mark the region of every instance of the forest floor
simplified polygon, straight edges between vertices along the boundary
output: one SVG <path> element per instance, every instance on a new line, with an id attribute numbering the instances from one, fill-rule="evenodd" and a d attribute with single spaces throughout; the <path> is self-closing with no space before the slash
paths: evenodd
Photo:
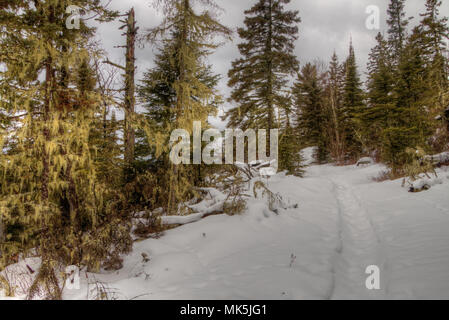
<path id="1" fill-rule="evenodd" d="M 136 242 L 133 251 L 124 261 L 124 268 L 112 273 L 90 274 L 81 273 L 81 290 L 64 290 L 64 299 L 86 299 L 87 295 L 91 298 L 100 282 L 112 298 L 127 299 L 435 299 L 449 298 L 449 168 L 438 170 L 443 183 L 435 185 L 428 191 L 413 194 L 401 187 L 401 180 L 380 182 L 373 181 L 386 168 L 380 165 L 339 167 L 331 165 L 313 166 L 307 167 L 305 179 L 278 174 L 267 181 L 268 187 L 293 203 L 298 203 L 298 207 L 280 211 L 278 215 L 267 210 L 265 201 L 251 198 L 245 213 L 235 216 L 217 215 L 167 231 L 161 238 Z M 366 267 L 376 265 L 380 271 L 380 290 L 369 290 L 366 286 Z"/>

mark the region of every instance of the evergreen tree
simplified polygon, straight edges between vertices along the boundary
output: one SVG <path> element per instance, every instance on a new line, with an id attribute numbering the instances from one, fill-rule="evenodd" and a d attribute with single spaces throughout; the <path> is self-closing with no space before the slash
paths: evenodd
<path id="1" fill-rule="evenodd" d="M 155 67 L 146 72 L 138 90 L 139 99 L 143 103 L 145 118 L 151 131 L 150 142 L 146 137 L 145 132 L 142 131 L 138 132 L 138 142 L 136 146 L 136 150 L 138 173 L 147 170 L 159 177 L 157 181 L 157 187 L 153 190 L 157 201 L 151 204 L 154 206 L 164 206 L 167 202 L 167 192 L 169 185 L 169 181 L 167 181 L 168 173 L 171 167 L 167 150 L 160 151 L 163 147 L 169 144 L 169 136 L 165 133 L 169 131 L 176 119 L 175 109 L 177 98 L 177 93 L 174 86 L 176 80 L 179 76 L 179 70 L 173 62 L 176 56 L 176 52 L 175 48 L 177 36 L 174 32 L 170 37 L 164 40 L 163 44 L 155 58 Z M 219 79 L 218 75 L 213 74 L 211 65 L 203 65 L 200 69 L 198 67 L 196 77 L 200 83 L 215 93 Z M 201 173 L 205 169 L 203 165 L 193 165 L 191 169 L 185 168 L 195 185 L 201 184 Z M 217 108 L 220 101 L 217 98 L 207 102 L 207 108 L 213 110 Z M 193 94 L 191 99 L 198 99 Z"/>
<path id="2" fill-rule="evenodd" d="M 394 88 L 395 106 L 390 114 L 389 126 L 384 130 L 383 137 L 383 143 L 384 147 L 383 154 L 384 161 L 393 169 L 393 174 L 400 173 L 408 158 L 406 150 L 410 148 L 425 147 L 431 132 L 429 126 L 429 118 L 426 106 L 426 93 L 429 88 L 429 84 L 423 76 L 426 74 L 426 66 L 421 43 L 421 35 L 420 28 L 416 27 L 409 38 L 400 60 L 398 70 L 398 81 Z"/>
<path id="3" fill-rule="evenodd" d="M 395 99 L 394 92 L 395 82 L 393 70 L 393 62 L 388 50 L 388 43 L 379 32 L 376 38 L 377 44 L 371 51 L 368 66 L 368 78 L 367 82 L 368 94 L 368 106 L 365 110 L 362 116 L 363 134 L 366 145 L 373 151 L 382 152 L 382 136 L 384 129 L 388 127 L 391 123 L 392 113 L 395 106 Z"/>
<path id="4" fill-rule="evenodd" d="M 89 138 L 99 100 L 94 88 L 95 84 L 89 65 L 90 57 L 88 41 L 95 31 L 81 21 L 80 29 L 68 30 L 65 25 L 67 1 L 49 0 L 9 4 L 0 14 L 3 35 L 0 40 L 0 51 L 7 54 L 0 57 L 5 66 L 1 84 L 2 99 L 0 107 L 9 113 L 19 125 L 9 132 L 3 131 L 1 137 L 4 143 L 7 134 L 13 133 L 15 137 L 14 147 L 2 155 L 0 167 L 2 179 L 0 193 L 1 215 L 6 227 L 6 242 L 1 244 L 1 265 L 7 264 L 11 256 L 20 253 L 26 254 L 32 247 L 43 260 L 34 283 L 30 289 L 29 297 L 33 298 L 41 289 L 47 292 L 47 298 L 60 298 L 61 293 L 54 268 L 59 265 L 76 265 L 97 268 L 103 260 L 130 248 L 129 230 L 114 208 L 114 196 L 107 186 L 99 181 L 89 142 Z M 96 0 L 78 0 L 70 3 L 84 8 L 86 12 L 94 12 L 104 19 L 110 19 L 116 14 L 107 10 Z"/>
<path id="5" fill-rule="evenodd" d="M 449 40 L 449 26 L 447 25 L 448 17 L 439 18 L 439 8 L 443 2 L 436 0 L 426 0 L 426 12 L 421 14 L 422 18 L 420 26 L 421 43 L 426 60 L 427 66 L 427 77 L 430 85 L 430 89 L 427 93 L 429 97 L 429 108 L 433 116 L 442 114 L 449 101 L 443 96 L 448 89 L 449 81 L 448 62 L 445 56 L 448 53 L 446 41 Z"/>
<path id="6" fill-rule="evenodd" d="M 362 84 L 358 72 L 358 68 L 356 62 L 355 52 L 351 41 L 349 51 L 349 55 L 345 63 L 345 75 L 343 95 L 342 109 L 340 122 L 342 126 L 344 143 L 345 154 L 347 159 L 355 159 L 360 155 L 362 151 L 360 125 L 360 117 L 364 110 L 364 93 L 362 89 Z"/>
<path id="7" fill-rule="evenodd" d="M 341 128 L 342 127 L 340 122 L 342 109 L 344 80 L 344 67 L 339 63 L 337 54 L 334 51 L 334 53 L 329 64 L 329 69 L 325 78 L 325 90 L 324 94 L 325 104 L 327 107 L 329 118 L 329 123 L 326 131 L 329 137 L 329 151 L 332 157 L 340 163 L 344 158 L 344 147 L 343 134 Z"/>
<path id="8" fill-rule="evenodd" d="M 407 26 L 410 20 L 405 18 L 405 0 L 391 0 L 387 12 L 388 15 L 387 24 L 389 28 L 388 31 L 388 40 L 389 50 L 391 53 L 393 60 L 393 66 L 397 67 L 404 46 L 407 39 Z"/>
<path id="9" fill-rule="evenodd" d="M 173 44 L 170 48 L 171 52 L 170 57 L 171 69 L 175 69 L 177 73 L 176 78 L 173 83 L 173 89 L 176 94 L 176 100 L 171 107 L 170 114 L 173 114 L 174 121 L 169 125 L 169 132 L 174 129 L 181 128 L 193 133 L 193 121 L 201 121 L 203 129 L 207 127 L 208 116 L 216 112 L 214 105 L 209 101 L 217 101 L 221 98 L 213 89 L 207 86 L 199 77 L 205 68 L 204 59 L 219 45 L 209 40 L 215 36 L 223 36 L 228 38 L 231 34 L 230 30 L 222 25 L 207 10 L 198 15 L 194 9 L 194 0 L 181 0 L 175 1 L 167 0 L 162 2 L 164 6 L 165 18 L 162 24 L 149 32 L 148 38 L 153 40 L 168 34 L 173 36 Z M 189 177 L 187 168 L 182 165 L 171 165 L 172 169 L 167 172 L 169 176 L 169 194 L 166 209 L 168 213 L 177 213 L 179 204 L 192 194 L 192 182 Z M 200 2 L 212 10 L 218 8 L 212 0 L 201 0 Z M 158 145 L 162 144 L 167 138 L 157 137 Z"/>
<path id="10" fill-rule="evenodd" d="M 300 151 L 304 146 L 304 139 L 298 135 L 298 133 L 295 127 L 294 114 L 296 108 L 292 103 L 295 99 L 289 95 L 286 98 L 285 104 L 289 107 L 284 108 L 280 114 L 280 126 L 278 146 L 278 154 L 282 156 L 279 157 L 278 169 L 281 171 L 285 171 L 290 175 L 294 175 L 298 177 L 302 177 L 304 172 L 302 163 L 303 159 Z"/>
<path id="11" fill-rule="evenodd" d="M 318 73 L 317 66 L 307 63 L 301 70 L 299 74 L 293 90 L 295 98 L 297 115 L 297 130 L 300 136 L 308 146 L 318 146 L 316 157 L 319 162 L 323 162 L 327 160 L 328 151 L 327 130 L 326 130 L 328 123 L 323 101 L 323 92 L 321 76 Z"/>
<path id="12" fill-rule="evenodd" d="M 298 29 L 297 25 L 300 21 L 297 11 L 287 11 L 284 7 L 291 0 L 260 0 L 250 9 L 245 11 L 245 28 L 238 28 L 238 34 L 243 41 L 238 47 L 242 57 L 232 62 L 232 68 L 229 72 L 229 86 L 233 88 L 230 99 L 238 105 L 227 112 L 225 118 L 229 120 L 229 127 L 238 127 L 244 130 L 248 128 L 258 129 L 268 129 L 278 128 L 275 117 L 275 112 L 286 108 L 285 91 L 288 81 L 288 77 L 294 74 L 298 69 L 298 62 L 293 52 L 295 39 L 297 39 Z"/>

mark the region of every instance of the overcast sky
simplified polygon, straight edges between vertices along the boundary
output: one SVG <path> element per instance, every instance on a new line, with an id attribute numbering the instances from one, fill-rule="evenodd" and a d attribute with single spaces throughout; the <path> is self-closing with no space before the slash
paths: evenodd
<path id="1" fill-rule="evenodd" d="M 328 62 L 335 49 L 341 61 L 347 56 L 350 37 L 352 37 L 362 78 L 366 68 L 369 51 L 375 44 L 375 37 L 378 31 L 385 31 L 386 12 L 389 0 L 292 0 L 288 7 L 299 11 L 302 21 L 299 26 L 299 38 L 296 44 L 296 53 L 301 65 L 319 59 Z M 153 7 L 154 0 L 111 0 L 110 8 L 124 13 L 132 7 L 136 9 L 136 18 L 141 32 L 148 28 L 156 26 L 161 20 L 161 13 Z M 210 58 L 214 71 L 222 76 L 219 88 L 222 94 L 227 97 L 229 93 L 227 86 L 227 73 L 233 60 L 239 56 L 237 45 L 240 41 L 236 33 L 234 40 L 219 48 Z M 99 27 L 99 38 L 103 47 L 108 53 L 111 60 L 120 63 L 124 63 L 123 49 L 114 48 L 114 46 L 123 45 L 125 40 L 121 35 L 122 31 L 118 30 L 120 22 L 106 23 Z M 220 17 L 221 22 L 233 30 L 243 25 L 244 11 L 256 3 L 256 0 L 217 0 L 216 2 L 225 10 Z M 138 78 L 144 71 L 152 66 L 155 49 L 148 45 L 144 48 L 137 51 Z M 380 9 L 381 30 L 369 30 L 365 23 L 369 15 L 366 12 L 366 8 L 371 5 L 377 5 Z M 407 16 L 415 17 L 411 24 L 418 23 L 420 19 L 419 14 L 425 11 L 425 0 L 408 0 L 406 6 Z M 440 14 L 449 16 L 449 0 L 444 0 Z M 212 119 L 213 124 L 221 128 L 223 124 L 217 119 Z M 226 104 L 223 108 L 230 107 Z"/>

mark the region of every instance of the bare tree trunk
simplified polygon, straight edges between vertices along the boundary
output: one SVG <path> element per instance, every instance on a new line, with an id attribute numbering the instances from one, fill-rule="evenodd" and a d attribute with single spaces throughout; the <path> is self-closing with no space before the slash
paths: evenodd
<path id="1" fill-rule="evenodd" d="M 335 134 L 335 138 L 336 156 L 338 161 L 342 161 L 342 146 L 340 134 L 339 129 L 340 131 L 339 126 L 337 112 L 336 97 L 335 88 L 331 88 L 331 106 L 333 117 L 334 126 Z"/>
<path id="2" fill-rule="evenodd" d="M 125 79 L 125 101 L 124 105 L 125 113 L 125 127 L 124 131 L 125 147 L 125 163 L 129 166 L 133 163 L 135 156 L 135 133 L 132 125 L 133 117 L 135 113 L 135 42 L 138 28 L 136 26 L 134 7 L 129 12 L 126 24 L 127 30 L 126 37 L 127 35 L 126 56 Z"/>
<path id="3" fill-rule="evenodd" d="M 0 216 L 0 243 L 3 243 L 5 239 L 5 234 L 3 220 L 1 213 Z M 1 255 L 1 250 L 0 253 L 0 258 L 2 254 Z"/>
<path id="4" fill-rule="evenodd" d="M 269 6 L 268 11 L 269 27 L 267 41 L 267 49 L 266 47 L 268 58 L 268 64 L 267 68 L 268 76 L 268 93 L 267 91 L 268 97 L 268 127 L 267 129 L 269 133 L 273 126 L 274 118 L 273 97 L 273 66 L 272 49 L 273 27 L 272 22 L 273 24 L 272 9 L 272 0 L 270 0 L 268 4 Z M 270 140 L 266 147 L 269 148 Z"/>

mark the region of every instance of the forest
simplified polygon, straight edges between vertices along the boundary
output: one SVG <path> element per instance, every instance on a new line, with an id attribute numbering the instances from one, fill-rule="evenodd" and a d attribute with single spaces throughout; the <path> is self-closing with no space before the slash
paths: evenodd
<path id="1" fill-rule="evenodd" d="M 409 180 L 417 192 L 429 186 L 412 184 L 423 176 L 430 177 L 439 168 L 448 165 L 449 157 L 436 162 L 434 156 L 449 151 L 449 20 L 441 11 L 442 0 L 425 0 L 425 9 L 411 24 L 405 8 L 406 0 L 389 0 L 387 14 L 387 31 L 378 33 L 370 53 L 366 76 L 358 62 L 357 43 L 348 40 L 346 57 L 334 54 L 326 61 L 307 62 L 295 55 L 295 47 L 301 45 L 301 11 L 289 10 L 290 0 L 267 0 L 247 1 L 243 26 L 222 25 L 220 1 L 206 0 L 147 0 L 164 18 L 155 28 L 144 28 L 132 8 L 123 13 L 110 9 L 106 0 L 0 0 L 0 7 L 0 230 L 0 271 L 29 257 L 39 257 L 39 266 L 26 265 L 34 276 L 24 292 L 25 299 L 63 299 L 65 270 L 70 265 L 91 273 L 118 271 L 124 267 L 124 259 L 141 240 L 163 238 L 165 232 L 216 215 L 241 216 L 252 205 L 248 195 L 262 193 L 267 199 L 270 211 L 278 214 L 281 207 L 287 210 L 299 207 L 296 203 L 285 203 L 285 197 L 270 188 L 267 177 L 258 178 L 258 169 L 268 165 L 260 156 L 260 149 L 273 153 L 270 143 L 278 138 L 277 171 L 296 178 L 299 186 L 305 178 L 308 164 L 301 150 L 313 147 L 312 162 L 316 165 L 350 166 L 372 161 L 386 166 L 377 182 L 401 179 L 403 185 Z M 260 146 L 258 160 L 245 152 L 246 163 L 225 161 L 225 156 L 237 154 L 252 142 L 237 138 L 233 149 L 220 152 L 206 144 L 203 133 L 213 127 L 208 119 L 215 116 L 226 101 L 230 106 L 222 117 L 227 129 L 278 131 Z M 208 164 L 189 157 L 188 164 L 171 162 L 172 131 L 182 129 L 189 134 L 187 140 L 209 154 L 213 151 L 219 159 Z M 97 30 L 92 21 L 103 24 L 119 21 L 124 64 L 115 63 L 96 41 Z M 229 63 L 228 75 L 215 74 L 209 57 L 232 39 L 240 56 Z M 152 67 L 138 77 L 136 53 L 138 47 L 157 52 Z M 81 7 L 82 17 L 74 27 L 68 6 Z M 9 279 L 0 272 L 0 288 L 14 295 Z M 226 75 L 230 96 L 221 93 L 217 84 Z"/>

